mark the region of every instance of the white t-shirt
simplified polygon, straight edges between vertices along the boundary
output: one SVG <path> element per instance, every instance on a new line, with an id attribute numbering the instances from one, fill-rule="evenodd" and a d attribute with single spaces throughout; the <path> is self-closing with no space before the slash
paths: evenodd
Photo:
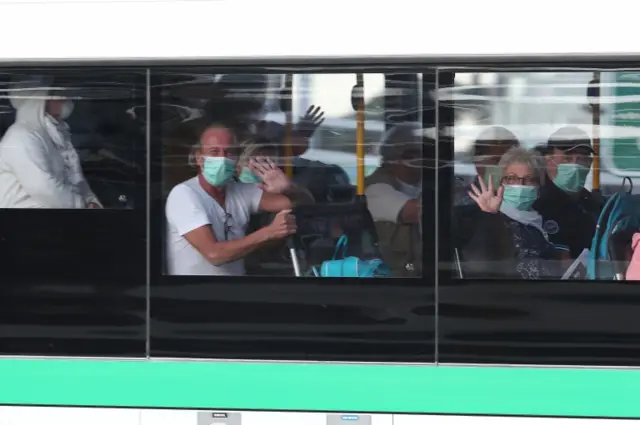
<path id="1" fill-rule="evenodd" d="M 385 183 L 376 183 L 369 186 L 365 189 L 365 194 L 367 201 L 368 208 L 374 221 L 387 221 L 397 223 L 399 215 L 406 202 L 417 197 L 419 193 L 419 188 L 404 184 L 399 185 L 405 190 L 399 191 L 390 185 Z"/>
<path id="2" fill-rule="evenodd" d="M 184 235 L 195 229 L 210 224 L 218 241 L 230 240 L 244 238 L 250 215 L 258 211 L 263 192 L 254 184 L 231 182 L 226 188 L 225 208 L 221 207 L 201 186 L 197 176 L 175 186 L 171 191 L 167 200 L 165 210 L 167 221 L 167 259 L 168 273 L 172 275 L 245 275 L 244 260 L 240 259 L 218 266 L 212 264 L 202 255 L 185 239 Z"/>

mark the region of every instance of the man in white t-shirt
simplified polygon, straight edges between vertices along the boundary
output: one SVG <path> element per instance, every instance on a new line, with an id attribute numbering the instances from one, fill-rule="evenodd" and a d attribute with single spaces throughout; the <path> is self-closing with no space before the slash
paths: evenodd
<path id="1" fill-rule="evenodd" d="M 237 150 L 232 133 L 227 127 L 214 124 L 205 129 L 195 149 L 195 160 L 200 172 L 197 176 L 175 186 L 169 194 L 166 205 L 166 215 L 168 228 L 167 253 L 168 273 L 172 275 L 245 275 L 244 257 L 270 241 L 286 238 L 296 232 L 295 218 L 291 213 L 292 204 L 287 194 L 292 188 L 291 182 L 273 162 L 266 158 L 251 159 L 249 167 L 263 182 L 259 185 L 234 181 Z M 278 213 L 272 223 L 250 234 L 245 234 L 250 215 L 259 211 Z"/>
<path id="2" fill-rule="evenodd" d="M 421 237 L 420 233 L 422 176 L 421 164 L 422 150 L 422 136 L 420 126 L 407 124 L 397 124 L 385 134 L 381 142 L 380 153 L 382 165 L 366 179 L 365 193 L 369 211 L 375 223 L 383 258 L 396 276 L 421 276 Z"/>
<path id="3" fill-rule="evenodd" d="M 420 128 L 411 124 L 398 124 L 384 134 L 381 141 L 380 152 L 382 164 L 366 181 L 366 189 L 365 193 L 370 211 L 375 221 L 406 222 L 417 222 L 419 215 L 419 204 L 417 200 L 421 193 L 422 179 L 421 160 L 421 145 Z"/>

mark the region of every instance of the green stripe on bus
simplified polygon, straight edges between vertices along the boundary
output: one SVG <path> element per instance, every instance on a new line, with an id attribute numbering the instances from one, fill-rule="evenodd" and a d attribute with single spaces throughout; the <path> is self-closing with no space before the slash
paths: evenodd
<path id="1" fill-rule="evenodd" d="M 275 364 L 190 362 L 3 359 L 0 363 L 0 404 L 17 404 L 197 408 L 299 410 L 378 412 L 403 412 L 580 416 L 640 417 L 640 371 L 595 369 L 393 366 L 318 364 Z"/>

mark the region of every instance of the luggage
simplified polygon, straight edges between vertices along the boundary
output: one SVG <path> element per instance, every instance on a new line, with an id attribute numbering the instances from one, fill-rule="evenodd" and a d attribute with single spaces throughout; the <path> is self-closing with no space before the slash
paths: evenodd
<path id="1" fill-rule="evenodd" d="M 640 231 L 640 195 L 633 195 L 629 193 L 615 193 L 606 203 L 599 217 L 591 247 L 589 260 L 587 266 L 587 277 L 592 280 L 624 280 L 626 271 L 632 254 L 632 239 L 634 234 Z"/>

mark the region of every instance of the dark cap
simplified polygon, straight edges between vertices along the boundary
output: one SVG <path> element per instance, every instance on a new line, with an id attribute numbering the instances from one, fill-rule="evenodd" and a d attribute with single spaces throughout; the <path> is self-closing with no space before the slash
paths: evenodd
<path id="1" fill-rule="evenodd" d="M 575 149 L 582 148 L 593 154 L 594 150 L 589 135 L 578 127 L 563 127 L 553 133 L 548 139 L 546 147 L 548 149 L 558 149 L 567 152 Z"/>

